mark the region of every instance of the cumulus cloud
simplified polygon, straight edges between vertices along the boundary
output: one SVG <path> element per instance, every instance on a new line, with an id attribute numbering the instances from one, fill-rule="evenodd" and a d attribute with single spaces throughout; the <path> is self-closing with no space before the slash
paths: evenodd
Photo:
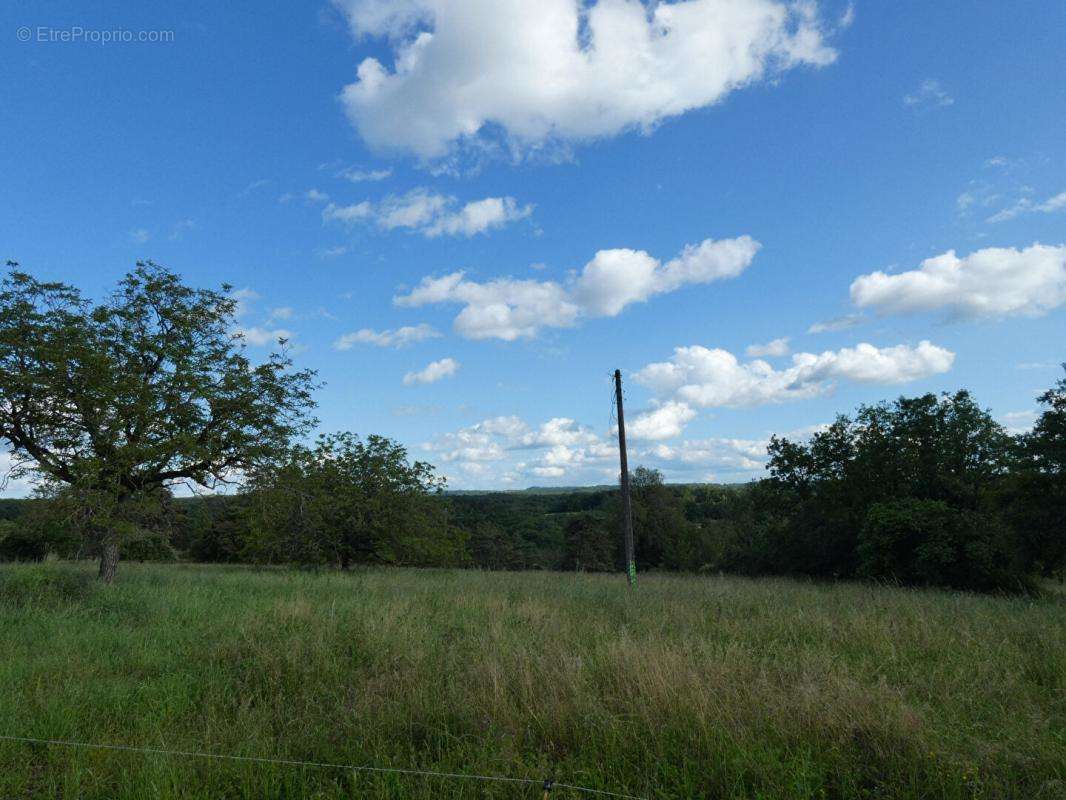
<path id="1" fill-rule="evenodd" d="M 735 239 L 705 240 L 699 244 L 686 246 L 678 256 L 664 264 L 645 252 L 626 249 L 600 250 L 566 286 L 556 282 L 500 278 L 483 283 L 467 280 L 463 271 L 439 277 L 427 277 L 409 293 L 393 298 L 396 305 L 417 307 L 428 304 L 449 303 L 464 305 L 453 325 L 460 335 L 473 339 L 497 338 L 509 341 L 533 337 L 543 328 L 573 327 L 581 317 L 615 316 L 631 303 L 645 301 L 656 295 L 673 291 L 687 284 L 701 284 L 738 275 L 749 265 L 760 247 L 759 243 L 747 235 Z"/>
<path id="2" fill-rule="evenodd" d="M 732 472 L 763 470 L 766 459 L 766 451 L 769 439 L 706 438 L 681 441 L 673 445 L 659 444 L 644 451 L 638 451 L 637 456 L 666 467 L 703 470 L 710 469 Z"/>
<path id="3" fill-rule="evenodd" d="M 490 474 L 497 483 L 510 484 L 517 481 L 573 475 L 590 468 L 600 470 L 617 458 L 615 449 L 592 429 L 566 417 L 553 418 L 537 426 L 531 426 L 516 415 L 492 417 L 470 426 L 439 435 L 421 447 L 436 460 L 445 464 L 449 473 L 459 470 L 462 475 L 482 481 Z"/>
<path id="4" fill-rule="evenodd" d="M 912 107 L 940 107 L 951 106 L 954 102 L 954 98 L 949 95 L 938 80 L 932 79 L 927 79 L 922 82 L 917 90 L 904 96 L 903 101 L 905 105 Z"/>
<path id="5" fill-rule="evenodd" d="M 341 206 L 331 203 L 323 209 L 323 221 L 336 222 L 349 226 L 359 223 L 371 223 L 385 231 L 404 229 L 417 232 L 432 239 L 442 235 L 471 237 L 529 217 L 534 209 L 531 204 L 521 205 L 512 197 L 489 197 L 459 205 L 456 198 L 431 192 L 422 187 L 400 195 L 392 195 L 377 203 L 368 200 L 346 206 Z"/>
<path id="6" fill-rule="evenodd" d="M 449 357 L 431 363 L 421 370 L 407 373 L 403 378 L 403 384 L 407 386 L 418 384 L 430 384 L 451 376 L 455 375 L 460 366 L 459 362 Z"/>
<path id="7" fill-rule="evenodd" d="M 1035 202 L 1031 199 L 1026 197 L 1021 198 L 1011 205 L 990 216 L 986 221 L 990 223 L 996 223 L 1010 220 L 1023 215 L 1034 213 L 1053 213 L 1066 210 L 1066 190 L 1041 202 Z"/>
<path id="8" fill-rule="evenodd" d="M 645 440 L 655 441 L 673 438 L 680 435 L 685 425 L 696 416 L 696 412 L 685 403 L 670 401 L 654 409 L 640 413 L 626 424 L 626 436 L 636 441 Z"/>
<path id="9" fill-rule="evenodd" d="M 669 361 L 649 364 L 634 375 L 635 379 L 661 397 L 671 397 L 686 405 L 703 408 L 716 407 L 747 407 L 815 397 L 829 392 L 838 380 L 866 383 L 897 384 L 945 372 L 951 368 L 955 353 L 922 340 L 916 347 L 905 345 L 881 348 L 865 343 L 835 351 L 793 354 L 791 367 L 778 370 L 760 359 L 743 364 L 729 351 L 698 346 L 678 347 Z"/>
<path id="10" fill-rule="evenodd" d="M 438 435 L 420 447 L 434 463 L 439 463 L 452 484 L 478 487 L 530 485 L 545 481 L 581 484 L 598 483 L 616 483 L 618 479 L 618 454 L 613 433 L 600 433 L 569 418 L 554 418 L 537 425 L 531 425 L 516 415 L 492 417 L 472 425 Z M 740 481 L 758 475 L 764 468 L 769 435 L 749 439 L 723 437 L 680 439 L 668 442 L 651 438 L 642 439 L 632 436 L 636 422 L 636 418 L 626 422 L 630 435 L 630 464 L 661 468 L 670 480 L 709 480 L 710 470 Z M 815 425 L 782 434 L 793 440 L 806 438 L 827 426 Z"/>
<path id="11" fill-rule="evenodd" d="M 441 337 L 440 333 L 425 322 L 415 326 L 403 326 L 399 328 L 376 331 L 366 328 L 350 333 L 344 334 L 333 342 L 334 349 L 342 351 L 348 350 L 357 344 L 368 344 L 380 347 L 401 347 L 428 339 Z"/>
<path id="12" fill-rule="evenodd" d="M 1025 249 L 1005 248 L 986 248 L 961 258 L 952 250 L 924 261 L 918 269 L 890 275 L 880 271 L 858 277 L 850 286 L 851 299 L 859 307 L 876 308 L 881 314 L 908 313 L 943 310 L 954 316 L 968 318 L 989 318 L 1020 315 L 1040 316 L 1066 302 L 1066 245 L 1048 246 L 1037 243 Z"/>
<path id="13" fill-rule="evenodd" d="M 787 355 L 790 351 L 788 337 L 781 337 L 773 340 L 764 344 L 753 344 L 748 346 L 745 351 L 745 354 L 750 357 L 779 357 Z"/>
<path id="14" fill-rule="evenodd" d="M 444 156 L 458 143 L 483 144 L 497 130 L 516 153 L 554 141 L 583 140 L 612 135 L 628 129 L 649 130 L 662 120 L 718 103 L 732 92 L 801 65 L 824 66 L 836 60 L 813 2 L 692 0 L 646 4 L 637 0 L 601 0 L 594 4 L 567 0 L 333 0 L 347 16 L 354 36 L 379 38 L 391 49 L 392 66 L 370 56 L 359 63 L 354 81 L 340 95 L 352 124 L 373 148 L 406 150 L 428 159 Z"/>

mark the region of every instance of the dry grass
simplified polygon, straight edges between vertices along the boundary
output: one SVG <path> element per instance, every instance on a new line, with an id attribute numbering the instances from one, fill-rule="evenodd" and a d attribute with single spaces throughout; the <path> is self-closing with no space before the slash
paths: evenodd
<path id="1" fill-rule="evenodd" d="M 97 587 L 80 564 L 0 568 L 0 733 L 322 761 L 533 777 L 655 797 L 786 798 L 1066 798 L 1066 603 L 1062 595 L 1010 599 L 848 584 L 821 586 L 781 580 L 648 576 L 631 597 L 620 577 L 397 570 L 322 575 L 216 567 L 124 565 L 114 588 Z M 531 787 L 232 764 L 0 743 L 0 797 L 173 798 L 182 797 L 540 797 Z"/>

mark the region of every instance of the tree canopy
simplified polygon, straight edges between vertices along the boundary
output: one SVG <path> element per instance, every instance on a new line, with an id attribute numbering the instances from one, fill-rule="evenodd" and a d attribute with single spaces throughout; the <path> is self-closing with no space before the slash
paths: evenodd
<path id="1" fill-rule="evenodd" d="M 211 487 L 278 455 L 293 437 L 309 430 L 314 374 L 307 370 L 294 370 L 285 352 L 273 353 L 262 363 L 250 362 L 235 324 L 236 302 L 225 285 L 219 291 L 187 287 L 175 273 L 150 262 L 138 264 L 104 302 L 94 303 L 68 284 L 39 281 L 13 264 L 0 286 L 0 438 L 9 442 L 16 459 L 15 475 L 32 472 L 93 499 L 93 527 L 101 542 L 101 576 L 110 581 L 117 561 L 124 504 L 182 480 Z"/>
<path id="2" fill-rule="evenodd" d="M 446 510 L 439 497 L 446 485 L 431 465 L 420 461 L 409 462 L 405 447 L 385 437 L 370 435 L 365 441 L 351 432 L 321 436 L 313 447 L 294 445 L 283 462 L 268 465 L 251 475 L 245 490 L 251 498 L 252 529 L 256 532 L 255 555 L 262 560 L 346 567 L 359 563 L 443 564 L 458 562 L 462 549 L 445 519 Z"/>

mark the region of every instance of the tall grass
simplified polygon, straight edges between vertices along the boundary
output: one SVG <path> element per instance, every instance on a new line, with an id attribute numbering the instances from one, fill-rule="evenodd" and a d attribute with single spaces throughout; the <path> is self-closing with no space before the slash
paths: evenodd
<path id="1" fill-rule="evenodd" d="M 1060 594 L 1034 599 L 988 597 L 851 584 L 814 585 L 781 580 L 646 576 L 631 596 L 620 577 L 549 573 L 377 570 L 344 575 L 218 567 L 123 565 L 113 588 L 97 587 L 82 564 L 0 567 L 0 733 L 244 755 L 540 778 L 658 798 L 1066 798 L 1066 602 Z M 127 798 L 239 797 L 540 798 L 534 787 L 235 763 L 0 742 L 0 797 Z"/>

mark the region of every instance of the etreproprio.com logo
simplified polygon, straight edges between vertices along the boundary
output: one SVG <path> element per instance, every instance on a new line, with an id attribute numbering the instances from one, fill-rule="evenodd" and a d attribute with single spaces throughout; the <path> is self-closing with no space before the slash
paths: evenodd
<path id="1" fill-rule="evenodd" d="M 20 26 L 16 32 L 16 38 L 21 42 L 48 43 L 81 43 L 100 44 L 123 43 L 168 43 L 174 41 L 174 30 L 132 30 L 121 28 L 102 29 L 77 26 L 62 27 L 42 26 Z"/>

